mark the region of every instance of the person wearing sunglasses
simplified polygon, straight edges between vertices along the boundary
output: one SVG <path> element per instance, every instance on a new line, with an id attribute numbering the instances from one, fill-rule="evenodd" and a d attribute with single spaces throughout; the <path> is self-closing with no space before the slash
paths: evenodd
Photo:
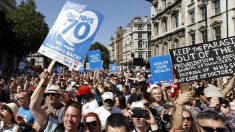
<path id="1" fill-rule="evenodd" d="M 1 111 L 0 112 L 0 132 L 20 132 L 20 128 L 17 124 L 16 114 L 18 111 L 18 106 L 14 103 L 10 103 L 6 104 L 0 104 Z"/>
<path id="2" fill-rule="evenodd" d="M 34 122 L 34 117 L 30 108 L 29 107 L 30 101 L 30 97 L 29 93 L 25 92 L 21 92 L 19 95 L 18 100 L 19 110 L 17 114 L 18 123 L 20 126 L 22 130 L 22 131 L 27 132 L 31 132 L 32 130 L 32 125 Z"/>
<path id="3" fill-rule="evenodd" d="M 101 132 L 101 125 L 100 120 L 97 114 L 93 112 L 90 112 L 83 116 L 83 120 L 85 128 L 85 132 Z"/>
<path id="4" fill-rule="evenodd" d="M 114 96 L 112 92 L 105 92 L 102 96 L 103 105 L 96 109 L 95 112 L 98 115 L 102 125 L 102 130 L 105 130 L 105 127 L 106 121 L 109 115 L 111 115 L 113 113 L 122 113 L 120 109 L 115 107 L 114 106 Z"/>
<path id="5" fill-rule="evenodd" d="M 45 105 L 42 106 L 43 109 L 47 111 L 48 115 L 52 116 L 53 117 L 59 121 L 61 124 L 63 121 L 63 116 L 65 108 L 65 107 L 60 101 L 61 97 L 61 93 L 62 91 L 60 86 L 55 84 L 49 84 L 45 91 L 46 99 L 46 101 Z"/>
<path id="6" fill-rule="evenodd" d="M 225 122 L 225 120 L 223 116 L 214 111 L 210 110 L 206 110 L 206 111 L 201 112 L 196 116 L 197 124 L 199 132 L 229 132 L 226 127 Z"/>

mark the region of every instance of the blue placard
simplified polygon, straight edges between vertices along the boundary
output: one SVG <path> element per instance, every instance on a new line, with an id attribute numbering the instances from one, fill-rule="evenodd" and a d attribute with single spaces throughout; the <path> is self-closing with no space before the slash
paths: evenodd
<path id="1" fill-rule="evenodd" d="M 150 60 L 150 64 L 152 76 L 152 78 L 154 82 L 154 83 L 169 82 L 173 82 L 173 78 L 172 65 L 170 55 L 163 55 L 165 56 L 151 57 Z"/>
<path id="2" fill-rule="evenodd" d="M 69 67 L 78 71 L 81 65 L 83 64 L 85 56 L 86 55 L 102 22 L 104 17 L 103 15 L 91 9 L 86 5 L 81 5 L 73 2 L 67 1 L 61 11 L 58 17 L 38 52 L 65 65 Z"/>
<path id="3" fill-rule="evenodd" d="M 101 56 L 99 48 L 98 50 L 96 50 L 88 51 L 88 58 L 90 66 L 90 69 L 93 70 L 102 70 L 103 68 L 103 66 Z"/>
<path id="4" fill-rule="evenodd" d="M 110 64 L 110 69 L 111 73 L 117 73 L 118 71 L 118 65 L 116 64 Z"/>
<path id="5" fill-rule="evenodd" d="M 80 73 L 84 73 L 85 72 L 84 65 L 81 65 L 79 71 Z"/>

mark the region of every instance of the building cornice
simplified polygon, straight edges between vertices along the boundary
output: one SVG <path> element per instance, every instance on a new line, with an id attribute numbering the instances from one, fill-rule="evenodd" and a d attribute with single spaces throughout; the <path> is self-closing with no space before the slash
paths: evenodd
<path id="1" fill-rule="evenodd" d="M 180 27 L 182 28 L 178 28 L 161 36 L 157 36 L 154 38 L 150 40 L 153 41 L 159 41 L 160 39 L 164 39 L 165 38 L 169 40 L 170 40 L 170 37 L 168 37 L 176 34 L 180 35 L 178 36 L 181 37 L 185 36 L 179 33 L 182 32 L 184 33 L 185 31 L 185 27 Z"/>

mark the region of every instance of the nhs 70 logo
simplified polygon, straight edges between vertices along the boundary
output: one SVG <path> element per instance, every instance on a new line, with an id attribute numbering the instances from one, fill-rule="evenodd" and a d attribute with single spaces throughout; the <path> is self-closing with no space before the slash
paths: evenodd
<path id="1" fill-rule="evenodd" d="M 74 46 L 75 44 L 79 44 L 85 41 L 91 37 L 95 32 L 98 26 L 98 18 L 96 14 L 94 12 L 90 11 L 83 11 L 79 13 L 75 10 L 69 9 L 63 13 L 63 17 L 65 20 L 63 19 L 63 27 L 60 32 L 60 34 L 62 37 L 69 45 Z"/>

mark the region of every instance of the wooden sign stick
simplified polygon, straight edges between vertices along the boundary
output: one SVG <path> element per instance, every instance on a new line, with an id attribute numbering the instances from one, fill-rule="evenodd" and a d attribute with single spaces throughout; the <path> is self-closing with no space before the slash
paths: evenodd
<path id="1" fill-rule="evenodd" d="M 39 90 L 43 84 L 45 80 L 46 79 L 40 78 L 40 82 L 38 84 L 36 88 L 31 96 L 31 100 L 33 100 L 36 96 L 38 94 Z M 56 60 L 52 60 L 50 64 L 47 69 L 48 72 L 50 73 L 52 69 L 56 62 Z"/>

